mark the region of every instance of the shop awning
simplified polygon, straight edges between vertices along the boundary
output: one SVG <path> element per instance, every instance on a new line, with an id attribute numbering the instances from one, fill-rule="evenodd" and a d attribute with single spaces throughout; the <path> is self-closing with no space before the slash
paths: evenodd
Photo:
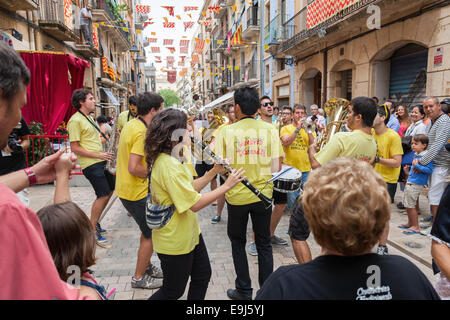
<path id="1" fill-rule="evenodd" d="M 201 112 L 207 111 L 208 110 L 214 107 L 220 106 L 224 104 L 233 102 L 234 98 L 234 91 L 227 93 L 203 107 L 200 111 Z"/>
<path id="2" fill-rule="evenodd" d="M 112 92 L 109 90 L 104 88 L 100 88 L 103 90 L 110 100 L 111 104 L 116 105 L 120 105 L 120 104 L 114 96 Z"/>

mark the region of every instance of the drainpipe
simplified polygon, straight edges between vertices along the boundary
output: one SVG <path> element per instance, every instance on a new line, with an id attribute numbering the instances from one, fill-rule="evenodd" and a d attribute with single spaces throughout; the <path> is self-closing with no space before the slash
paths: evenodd
<path id="1" fill-rule="evenodd" d="M 324 61 L 323 60 L 324 68 L 323 80 L 322 89 L 322 98 L 321 105 L 323 106 L 327 100 L 327 91 L 328 73 L 328 50 L 327 47 L 324 51 L 323 55 Z"/>
<path id="2" fill-rule="evenodd" d="M 35 51 L 35 37 L 34 30 L 29 24 L 28 26 L 28 30 L 29 46 L 29 50 L 31 51 Z M 29 22 L 33 22 L 32 17 L 32 13 L 33 12 L 27 11 L 27 19 Z"/>

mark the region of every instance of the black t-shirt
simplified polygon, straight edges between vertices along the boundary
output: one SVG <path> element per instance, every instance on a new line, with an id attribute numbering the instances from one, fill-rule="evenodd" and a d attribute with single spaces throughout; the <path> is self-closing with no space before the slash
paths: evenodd
<path id="1" fill-rule="evenodd" d="M 25 155 L 24 152 L 12 153 L 8 155 L 2 151 L 0 153 L 0 175 L 8 174 L 9 173 L 22 169 L 26 167 Z M 14 128 L 12 133 L 14 134 L 16 139 L 19 139 L 24 136 L 30 135 L 30 131 L 26 123 L 23 118 L 20 120 L 21 125 L 20 129 Z"/>
<path id="2" fill-rule="evenodd" d="M 306 264 L 286 266 L 281 267 L 268 278 L 256 296 L 256 300 L 389 300 L 393 299 L 400 300 L 440 300 L 438 295 L 424 274 L 412 263 L 401 256 L 389 255 L 382 256 L 373 253 L 359 256 L 349 257 L 331 255 L 321 256 Z"/>

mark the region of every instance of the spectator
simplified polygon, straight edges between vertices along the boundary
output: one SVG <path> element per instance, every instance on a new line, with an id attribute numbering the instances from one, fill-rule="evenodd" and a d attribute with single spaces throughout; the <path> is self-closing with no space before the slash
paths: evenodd
<path id="1" fill-rule="evenodd" d="M 379 99 L 375 96 L 373 97 L 372 98 L 378 106 L 379 102 Z"/>
<path id="2" fill-rule="evenodd" d="M 315 123 L 317 132 L 320 132 L 324 130 L 326 126 L 326 122 L 324 117 L 319 114 L 319 108 L 317 105 L 313 104 L 310 108 L 311 116 L 307 119 Z"/>
<path id="3" fill-rule="evenodd" d="M 394 203 L 394 199 L 396 192 L 398 180 L 401 168 L 401 161 L 403 153 L 400 136 L 391 129 L 386 126 L 390 115 L 386 106 L 378 106 L 377 111 L 378 113 L 373 124 L 373 135 L 377 145 L 377 156 L 372 163 L 375 163 L 374 169 L 380 174 L 387 185 L 387 189 L 392 203 Z M 389 223 L 387 223 L 385 230 L 381 235 L 378 250 L 378 254 L 388 254 L 388 249 L 386 245 L 389 231 Z"/>
<path id="4" fill-rule="evenodd" d="M 105 119 L 107 119 L 107 124 L 112 128 L 114 124 L 114 119 L 111 117 L 109 116 Z"/>
<path id="5" fill-rule="evenodd" d="M 405 132 L 404 136 L 402 139 L 402 144 L 404 155 L 402 158 L 402 168 L 399 179 L 400 185 L 401 190 L 404 191 L 405 182 L 407 181 L 408 177 L 408 171 L 403 170 L 406 165 L 410 166 L 413 160 L 415 152 L 411 150 L 411 140 L 414 135 L 419 134 L 425 134 L 426 130 L 426 126 L 422 123 L 425 115 L 422 105 L 415 105 L 411 113 L 411 117 L 412 123 Z M 402 201 L 397 204 L 397 208 L 404 210 L 405 207 Z"/>
<path id="6" fill-rule="evenodd" d="M 398 133 L 398 132 L 400 129 L 400 124 L 398 120 L 395 116 L 395 107 L 391 101 L 386 101 L 384 105 L 386 105 L 390 113 L 389 122 L 388 120 L 387 127 L 393 130 Z"/>
<path id="7" fill-rule="evenodd" d="M 408 111 L 406 107 L 402 105 L 399 105 L 397 109 L 397 117 L 399 121 L 400 125 L 400 129 L 399 129 L 398 133 L 402 138 L 404 135 L 404 134 L 408 128 L 411 124 L 411 118 L 408 113 Z"/>
<path id="8" fill-rule="evenodd" d="M 292 109 L 288 106 L 283 106 L 281 113 L 281 118 L 280 127 L 282 127 L 288 125 L 292 123 Z"/>
<path id="9" fill-rule="evenodd" d="M 112 131 L 112 129 L 107 122 L 107 118 L 105 116 L 101 115 L 98 117 L 97 118 L 97 122 L 102 133 L 109 139 L 111 135 Z M 105 144 L 107 141 L 101 135 L 102 144 Z"/>
<path id="10" fill-rule="evenodd" d="M 389 197 L 383 180 L 371 167 L 368 163 L 351 158 L 338 158 L 311 172 L 303 196 L 304 211 L 315 239 L 322 248 L 323 254 L 308 263 L 281 267 L 269 277 L 256 296 L 256 300 L 323 300 L 327 299 L 342 300 L 388 300 L 428 299 L 439 300 L 439 297 L 426 276 L 411 262 L 400 256 L 380 256 L 371 252 L 390 217 Z"/>
<path id="11" fill-rule="evenodd" d="M 20 202 L 14 194 L 36 183 L 50 183 L 56 178 L 55 164 L 61 161 L 71 163 L 63 174 L 68 176 L 71 169 L 75 167 L 76 156 L 61 159 L 62 151 L 45 158 L 30 168 L 0 176 L 0 222 L 0 269 L 2 273 L 2 278 L 8 281 L 1 281 L 0 300 L 51 300 L 80 299 L 79 290 L 64 283 L 59 277 L 46 242 L 42 227 L 35 213 Z M 27 87 L 30 81 L 30 72 L 16 51 L 4 43 L 0 43 L 0 148 L 3 149 L 7 144 L 8 136 L 21 119 L 21 109 L 26 102 Z"/>
<path id="12" fill-rule="evenodd" d="M 22 116 L 20 121 L 8 136 L 8 144 L 1 150 L 0 157 L 0 176 L 26 168 L 25 151 L 30 147 L 30 138 L 29 140 L 30 131 L 25 121 Z M 25 206 L 29 205 L 28 189 L 26 188 L 16 194 Z"/>
<path id="13" fill-rule="evenodd" d="M 424 166 L 417 164 L 411 167 L 404 193 L 404 202 L 408 216 L 408 223 L 398 226 L 405 229 L 402 233 L 409 235 L 414 234 L 418 234 L 420 231 L 418 220 L 418 203 L 419 197 L 423 189 L 427 184 L 429 175 L 433 172 L 433 164 L 431 161 L 428 165 Z M 414 159 L 420 159 L 423 155 L 429 141 L 428 137 L 423 134 L 416 134 L 412 140 L 412 149 L 415 154 Z M 409 170 L 409 166 L 405 166 L 405 170 Z M 415 168 L 417 172 L 413 170 Z"/>
<path id="14" fill-rule="evenodd" d="M 279 117 L 279 108 L 278 106 L 274 106 L 273 109 L 272 123 L 273 122 L 277 122 Z"/>
<path id="15" fill-rule="evenodd" d="M 92 18 L 91 7 L 88 3 L 85 7 L 81 9 L 80 14 L 80 27 L 86 44 L 93 46 L 92 37 Z"/>
<path id="16" fill-rule="evenodd" d="M 429 138 L 429 144 L 426 152 L 420 160 L 414 160 L 412 164 L 426 165 L 432 161 L 434 165 L 434 169 L 430 179 L 430 182 L 428 195 L 432 216 L 436 218 L 436 213 L 443 193 L 448 184 L 447 177 L 449 175 L 450 159 L 450 152 L 445 149 L 445 146 L 450 138 L 450 117 L 443 112 L 440 104 L 438 98 L 426 98 L 424 102 L 424 110 L 431 120 L 426 127 L 426 131 Z M 426 229 L 421 231 L 422 234 L 428 234 L 431 229 L 431 226 Z"/>

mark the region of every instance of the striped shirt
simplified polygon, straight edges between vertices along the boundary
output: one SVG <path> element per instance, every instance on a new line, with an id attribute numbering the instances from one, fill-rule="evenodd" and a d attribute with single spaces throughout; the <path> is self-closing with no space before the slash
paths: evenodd
<path id="1" fill-rule="evenodd" d="M 450 138 L 450 118 L 447 114 L 443 114 L 433 123 L 431 120 L 428 124 L 426 128 L 426 133 L 429 138 L 429 142 L 428 146 L 424 155 L 420 160 L 420 164 L 425 165 L 433 161 L 435 167 L 450 167 L 450 152 L 445 149 L 445 145 Z"/>

